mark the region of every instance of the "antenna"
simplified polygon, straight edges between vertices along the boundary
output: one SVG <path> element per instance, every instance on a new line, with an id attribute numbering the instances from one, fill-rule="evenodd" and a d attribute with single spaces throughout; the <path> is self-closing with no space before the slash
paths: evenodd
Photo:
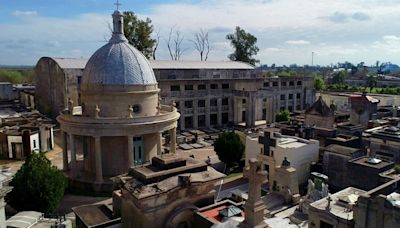
<path id="1" fill-rule="evenodd" d="M 119 10 L 119 8 L 122 4 L 118 1 L 120 0 L 117 0 L 117 2 L 113 4 L 116 5 L 117 9 L 118 12 Z"/>

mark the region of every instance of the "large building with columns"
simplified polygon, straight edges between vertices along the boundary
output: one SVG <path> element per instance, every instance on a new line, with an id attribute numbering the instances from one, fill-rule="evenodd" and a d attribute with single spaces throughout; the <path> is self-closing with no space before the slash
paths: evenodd
<path id="1" fill-rule="evenodd" d="M 80 85 L 80 106 L 69 99 L 67 107 L 57 118 L 60 124 L 62 133 L 64 170 L 68 173 L 70 180 L 80 183 L 94 185 L 97 189 L 110 190 L 112 184 L 109 178 L 127 172 L 129 168 L 150 162 L 153 157 L 162 153 L 161 136 L 164 132 L 168 132 L 171 137 L 170 146 L 170 152 L 174 153 L 175 145 L 177 122 L 180 116 L 173 104 L 169 106 L 160 104 L 158 84 L 152 69 L 146 58 L 139 51 L 129 44 L 123 33 L 123 14 L 116 10 L 113 15 L 113 35 L 109 42 L 94 53 L 87 63 L 83 73 Z"/>
<path id="2" fill-rule="evenodd" d="M 166 61 L 159 60 L 150 62 L 159 85 L 162 103 L 169 104 L 174 101 L 181 115 L 178 125 L 180 130 L 190 129 L 216 127 L 241 124 L 251 127 L 259 123 L 274 121 L 276 113 L 282 110 L 296 111 L 305 109 L 315 101 L 315 94 L 312 77 L 264 77 L 263 72 L 246 63 L 226 61 Z M 70 98 L 76 106 L 82 104 L 82 81 L 83 69 L 87 63 L 87 59 L 75 59 L 42 57 L 36 65 L 36 86 L 37 106 L 40 111 L 51 116 L 57 115 L 67 104 Z"/>

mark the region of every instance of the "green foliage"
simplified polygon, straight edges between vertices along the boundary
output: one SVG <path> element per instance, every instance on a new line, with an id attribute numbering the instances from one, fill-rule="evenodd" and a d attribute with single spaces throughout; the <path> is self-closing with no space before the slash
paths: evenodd
<path id="1" fill-rule="evenodd" d="M 314 78 L 314 87 L 317 91 L 321 91 L 325 89 L 325 83 L 323 79 L 320 77 L 318 76 Z"/>
<path id="2" fill-rule="evenodd" d="M 332 79 L 332 83 L 335 84 L 343 84 L 345 79 L 346 76 L 347 78 L 347 72 L 345 71 L 339 71 L 341 72 L 336 72 L 333 77 Z"/>
<path id="3" fill-rule="evenodd" d="M 237 26 L 235 30 L 235 33 L 226 35 L 226 39 L 227 39 L 231 42 L 231 46 L 235 49 L 233 53 L 228 56 L 230 60 L 235 61 L 239 61 L 246 62 L 252 65 L 254 65 L 260 61 L 252 57 L 258 54 L 259 49 L 256 45 L 257 41 L 257 38 L 251 34 L 247 32 L 238 26 Z"/>
<path id="4" fill-rule="evenodd" d="M 151 38 L 152 33 L 154 28 L 151 24 L 152 21 L 148 18 L 145 20 L 140 20 L 132 11 L 127 11 L 122 14 L 124 14 L 124 31 L 125 35 L 129 41 L 129 43 L 135 47 L 140 51 L 148 58 L 152 57 L 153 49 L 157 41 Z"/>
<path id="5" fill-rule="evenodd" d="M 9 82 L 13 84 L 28 83 L 33 83 L 34 81 L 34 74 L 33 70 L 20 70 L 4 69 L 0 69 L 0 81 L 3 82 Z"/>
<path id="6" fill-rule="evenodd" d="M 285 111 L 279 111 L 281 112 L 277 113 L 275 118 L 276 120 L 276 122 L 288 122 L 290 119 L 290 112 L 287 110 L 283 110 Z"/>
<path id="7" fill-rule="evenodd" d="M 58 170 L 55 166 L 52 166 L 50 161 L 45 156 L 43 153 L 33 153 L 27 159 L 15 176 L 11 183 L 14 188 L 9 195 L 9 202 L 12 207 L 19 211 L 24 210 L 33 210 L 45 213 L 52 213 L 57 208 L 63 197 L 67 182 L 62 172 Z"/>
<path id="8" fill-rule="evenodd" d="M 396 164 L 394 168 L 396 174 L 400 174 L 400 164 Z"/>
<path id="9" fill-rule="evenodd" d="M 370 92 L 371 92 L 373 88 L 377 86 L 377 81 L 376 76 L 372 75 L 368 75 L 367 80 L 367 86 L 370 87 Z"/>
<path id="10" fill-rule="evenodd" d="M 227 167 L 231 167 L 234 163 L 239 163 L 243 156 L 244 150 L 245 150 L 245 146 L 244 145 L 240 139 L 239 135 L 232 131 L 233 132 L 225 132 L 219 135 L 219 137 L 214 143 L 214 149 L 218 156 L 221 161 L 227 164 Z"/>

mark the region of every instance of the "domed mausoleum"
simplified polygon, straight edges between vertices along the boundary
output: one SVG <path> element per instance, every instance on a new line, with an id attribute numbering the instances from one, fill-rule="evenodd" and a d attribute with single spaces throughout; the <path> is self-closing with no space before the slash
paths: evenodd
<path id="1" fill-rule="evenodd" d="M 170 137 L 170 152 L 174 154 L 176 146 L 176 130 L 179 114 L 173 104 L 166 106 L 160 104 L 158 85 L 152 69 L 146 57 L 139 51 L 129 44 L 123 32 L 123 14 L 116 10 L 113 14 L 113 34 L 108 43 L 95 52 L 88 62 L 84 70 L 81 85 L 81 107 L 75 107 L 71 101 L 66 108 L 57 118 L 61 126 L 63 145 L 63 153 L 64 169 L 72 181 L 80 183 L 96 184 L 104 189 L 112 184 L 108 178 L 127 172 L 129 168 L 150 162 L 152 157 L 162 153 L 162 144 L 161 136 L 163 132 L 169 131 Z"/>

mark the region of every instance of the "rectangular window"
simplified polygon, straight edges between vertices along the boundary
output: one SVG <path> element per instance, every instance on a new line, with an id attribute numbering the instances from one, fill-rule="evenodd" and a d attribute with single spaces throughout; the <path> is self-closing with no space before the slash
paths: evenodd
<path id="1" fill-rule="evenodd" d="M 33 140 L 33 147 L 36 148 L 36 140 Z"/>
<path id="2" fill-rule="evenodd" d="M 218 89 L 218 84 L 211 84 L 210 87 L 212 89 Z"/>
<path id="3" fill-rule="evenodd" d="M 297 85 L 302 85 L 302 81 L 297 81 Z"/>
<path id="4" fill-rule="evenodd" d="M 269 83 L 268 82 L 264 82 L 263 85 L 263 87 L 268 87 L 269 85 Z"/>
<path id="5" fill-rule="evenodd" d="M 185 90 L 188 90 L 186 91 L 190 90 L 189 91 L 192 90 L 193 90 L 193 85 L 185 85 Z"/>
<path id="6" fill-rule="evenodd" d="M 229 89 L 230 85 L 229 87 L 229 84 L 222 84 L 222 89 Z"/>
<path id="7" fill-rule="evenodd" d="M 242 99 L 242 104 L 246 104 L 246 99 Z"/>
<path id="8" fill-rule="evenodd" d="M 280 96 L 280 100 L 285 100 L 285 95 L 283 94 L 281 95 Z"/>
<path id="9" fill-rule="evenodd" d="M 199 74 L 193 74 L 192 77 L 194 79 L 199 78 Z"/>
<path id="10" fill-rule="evenodd" d="M 286 86 L 287 85 L 285 81 L 283 81 L 282 83 L 281 81 L 281 86 Z"/>
<path id="11" fill-rule="evenodd" d="M 167 78 L 170 79 L 176 79 L 176 75 L 168 75 Z"/>
<path id="12" fill-rule="evenodd" d="M 193 101 L 185 101 L 185 108 L 193 108 Z"/>
<path id="13" fill-rule="evenodd" d="M 210 102 L 210 106 L 217 106 L 218 104 L 217 99 L 211 99 Z"/>
<path id="14" fill-rule="evenodd" d="M 277 87 L 278 86 L 278 82 L 273 82 L 273 87 Z"/>
<path id="15" fill-rule="evenodd" d="M 293 99 L 293 94 L 289 94 L 289 99 Z"/>
<path id="16" fill-rule="evenodd" d="M 204 84 L 199 84 L 201 85 L 198 85 L 197 89 L 198 87 L 198 90 L 206 90 L 206 85 Z"/>
<path id="17" fill-rule="evenodd" d="M 290 81 L 289 84 L 289 86 L 294 86 L 294 81 Z"/>
<path id="18" fill-rule="evenodd" d="M 301 95 L 300 93 L 297 93 L 296 96 L 297 99 L 300 99 Z"/>
<path id="19" fill-rule="evenodd" d="M 227 98 L 223 98 L 222 101 L 222 105 L 229 105 L 229 99 Z"/>
<path id="20" fill-rule="evenodd" d="M 219 79 L 220 78 L 220 74 L 214 74 L 213 77 L 215 79 Z"/>
<path id="21" fill-rule="evenodd" d="M 205 100 L 198 100 L 198 107 L 205 107 Z"/>
<path id="22" fill-rule="evenodd" d="M 170 87 L 171 91 L 180 91 L 180 86 L 178 85 L 173 85 Z"/>

